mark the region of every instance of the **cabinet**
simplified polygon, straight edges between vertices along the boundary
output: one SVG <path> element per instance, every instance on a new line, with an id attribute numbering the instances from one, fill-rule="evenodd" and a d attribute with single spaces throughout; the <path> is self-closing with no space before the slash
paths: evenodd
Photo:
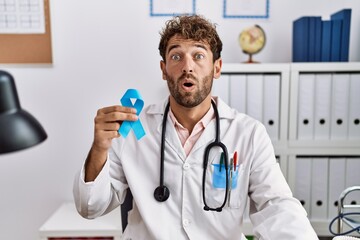
<path id="1" fill-rule="evenodd" d="M 356 173 L 351 173 L 352 169 L 360 170 L 360 62 L 348 63 L 290 63 L 268 64 L 224 64 L 220 80 L 214 80 L 213 95 L 218 95 L 231 106 L 263 122 L 271 138 L 281 168 L 294 194 L 306 195 L 303 201 L 305 208 L 308 212 L 309 218 L 315 230 L 319 236 L 330 236 L 328 227 L 331 220 L 337 213 L 334 209 L 334 196 L 339 196 L 341 191 L 349 184 L 360 185 L 360 180 Z M 245 220 L 246 233 L 251 235 L 251 224 Z M 279 82 L 269 83 L 271 78 L 280 80 Z M 354 202 L 360 201 L 360 196 L 355 196 Z M 325 199 L 317 200 L 322 195 Z M 343 185 L 339 182 L 343 181 Z"/>
<path id="2" fill-rule="evenodd" d="M 122 233 L 121 219 L 120 212 L 120 208 L 115 209 L 106 215 L 95 219 L 90 220 L 82 218 L 78 213 L 73 202 L 69 202 L 61 205 L 39 229 L 39 234 L 40 240 L 74 240 L 78 239 L 85 240 L 89 239 L 106 240 L 120 240 Z"/>

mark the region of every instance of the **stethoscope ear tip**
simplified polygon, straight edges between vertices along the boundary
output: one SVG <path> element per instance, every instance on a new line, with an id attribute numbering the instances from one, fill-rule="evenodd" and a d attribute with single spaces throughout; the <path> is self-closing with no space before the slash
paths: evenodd
<path id="1" fill-rule="evenodd" d="M 170 192 L 168 188 L 165 186 L 160 186 L 156 188 L 154 192 L 154 197 L 157 201 L 162 202 L 166 201 L 169 197 L 170 196 Z"/>

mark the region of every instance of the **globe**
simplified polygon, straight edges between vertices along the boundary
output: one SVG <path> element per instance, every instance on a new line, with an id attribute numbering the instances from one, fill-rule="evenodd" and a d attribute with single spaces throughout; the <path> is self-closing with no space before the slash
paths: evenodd
<path id="1" fill-rule="evenodd" d="M 258 25 L 254 25 L 252 26 L 247 28 L 242 31 L 239 36 L 239 43 L 241 48 L 244 53 L 249 55 L 249 60 L 246 62 L 251 63 L 255 62 L 252 59 L 252 55 L 257 53 L 261 51 L 265 45 L 266 39 L 265 33 L 263 29 Z"/>

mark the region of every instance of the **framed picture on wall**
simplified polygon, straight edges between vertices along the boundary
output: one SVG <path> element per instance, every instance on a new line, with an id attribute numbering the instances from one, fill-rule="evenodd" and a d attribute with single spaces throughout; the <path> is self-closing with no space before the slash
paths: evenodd
<path id="1" fill-rule="evenodd" d="M 226 18 L 259 18 L 268 19 L 269 17 L 270 0 L 224 0 L 223 11 L 223 17 Z"/>
<path id="2" fill-rule="evenodd" d="M 181 15 L 188 14 L 192 15 L 196 12 L 195 8 L 196 4 L 196 0 L 150 0 L 150 17 L 167 16 Z"/>

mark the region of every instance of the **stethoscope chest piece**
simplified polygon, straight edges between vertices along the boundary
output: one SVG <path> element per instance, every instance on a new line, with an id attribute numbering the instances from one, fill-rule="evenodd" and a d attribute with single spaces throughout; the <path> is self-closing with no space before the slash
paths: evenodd
<path id="1" fill-rule="evenodd" d="M 162 202 L 166 201 L 169 197 L 170 196 L 170 192 L 168 188 L 165 186 L 160 186 L 156 188 L 154 192 L 154 197 L 157 201 Z"/>

